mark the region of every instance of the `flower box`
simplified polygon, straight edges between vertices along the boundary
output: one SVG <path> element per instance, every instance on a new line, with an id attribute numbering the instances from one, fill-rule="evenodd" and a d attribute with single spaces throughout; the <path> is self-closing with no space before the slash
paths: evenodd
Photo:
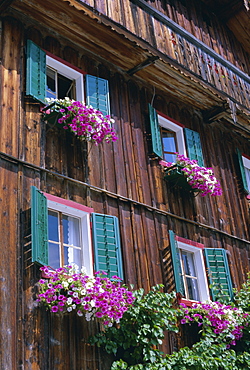
<path id="1" fill-rule="evenodd" d="M 58 119 L 63 117 L 63 113 L 59 111 L 61 110 L 59 109 L 63 109 L 67 110 L 67 108 L 63 105 L 57 102 L 53 102 L 53 103 L 47 106 L 43 109 L 44 116 L 44 120 L 51 126 L 53 127 L 56 126 L 62 126 L 58 123 Z"/>
<path id="2" fill-rule="evenodd" d="M 184 168 L 183 167 L 178 165 L 174 165 L 165 170 L 165 174 L 164 178 L 172 185 L 170 186 L 178 187 L 186 191 L 193 192 L 199 192 L 199 189 L 195 189 L 190 186 L 182 170 Z"/>
<path id="3" fill-rule="evenodd" d="M 44 120 L 48 122 L 53 127 L 58 126 L 75 134 L 81 141 L 88 141 L 97 145 L 103 142 L 109 143 L 118 140 L 112 124 L 115 121 L 108 115 L 104 116 L 102 112 L 90 106 L 86 106 L 83 102 L 72 100 L 68 98 L 64 99 L 46 99 L 49 105 L 43 109 L 44 115 Z"/>
<path id="4" fill-rule="evenodd" d="M 78 316 L 84 316 L 87 321 L 99 319 L 102 324 L 110 326 L 119 322 L 123 315 L 133 303 L 135 298 L 131 292 L 121 283 L 121 279 L 117 276 L 112 276 L 112 279 L 107 278 L 105 272 L 96 272 L 94 276 L 87 276 L 84 268 L 78 273 L 78 266 L 67 266 L 51 271 L 47 265 L 40 268 L 43 274 L 43 278 L 39 280 L 38 284 L 39 290 L 37 301 L 55 314 L 61 313 L 66 315 L 70 312 L 76 312 Z"/>
<path id="5" fill-rule="evenodd" d="M 197 160 L 191 160 L 183 155 L 176 153 L 176 163 L 166 162 L 161 160 L 159 163 L 164 167 L 165 175 L 165 179 L 171 183 L 174 186 L 181 188 L 186 191 L 196 192 L 203 196 L 209 194 L 213 196 L 222 195 L 222 189 L 219 181 L 215 177 L 212 169 L 200 166 L 198 164 Z"/>

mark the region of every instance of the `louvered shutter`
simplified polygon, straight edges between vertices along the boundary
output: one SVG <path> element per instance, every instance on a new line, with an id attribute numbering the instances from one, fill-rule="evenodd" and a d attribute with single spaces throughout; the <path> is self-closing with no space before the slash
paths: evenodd
<path id="1" fill-rule="evenodd" d="M 104 116 L 106 115 L 110 115 L 109 87 L 108 82 L 106 79 L 104 79 L 89 75 L 86 75 L 86 101 L 87 105 L 91 105 L 94 108 L 102 112 Z"/>
<path id="2" fill-rule="evenodd" d="M 237 148 L 237 153 L 238 159 L 240 170 L 242 182 L 244 191 L 247 193 L 249 193 L 249 190 L 246 177 L 245 168 L 243 164 L 242 155 L 241 151 Z"/>
<path id="3" fill-rule="evenodd" d="M 186 128 L 184 128 L 186 143 L 187 147 L 188 157 L 192 160 L 197 160 L 199 165 L 200 166 L 204 167 L 204 162 L 203 157 L 201 144 L 200 137 L 199 133 L 190 129 Z"/>
<path id="4" fill-rule="evenodd" d="M 208 275 L 212 300 L 215 301 L 219 298 L 224 297 L 232 299 L 233 297 L 233 291 L 231 277 L 227 257 L 226 250 L 218 248 L 205 248 L 204 250 L 208 271 Z"/>
<path id="5" fill-rule="evenodd" d="M 152 146 L 154 154 L 156 154 L 158 157 L 163 158 L 163 154 L 162 141 L 160 129 L 158 120 L 158 116 L 156 111 L 149 103 L 148 107 L 149 111 L 150 124 L 152 141 Z"/>
<path id="6" fill-rule="evenodd" d="M 113 216 L 106 215 L 94 213 L 92 215 L 92 221 L 93 241 L 95 253 L 95 271 L 105 271 L 111 279 L 112 275 L 116 275 L 123 279 L 123 271 L 121 250 L 119 228 L 118 221 L 117 217 Z"/>
<path id="7" fill-rule="evenodd" d="M 180 256 L 178 247 L 177 242 L 175 239 L 175 233 L 171 230 L 169 230 L 169 236 L 171 251 L 172 259 L 174 274 L 176 290 L 177 293 L 181 293 L 184 298 L 185 294 L 185 293 L 183 280 L 181 270 Z"/>
<path id="8" fill-rule="evenodd" d="M 35 186 L 31 186 L 31 225 L 32 257 L 32 262 L 36 262 L 43 265 L 48 265 L 48 220 L 47 199 Z"/>
<path id="9" fill-rule="evenodd" d="M 31 96 L 37 100 L 44 102 L 45 98 L 46 84 L 46 54 L 43 50 L 30 40 L 27 40 L 27 52 L 26 75 L 26 95 Z"/>

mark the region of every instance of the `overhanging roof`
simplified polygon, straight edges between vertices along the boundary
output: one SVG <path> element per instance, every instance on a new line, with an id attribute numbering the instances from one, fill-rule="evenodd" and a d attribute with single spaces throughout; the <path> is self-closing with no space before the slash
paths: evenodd
<path id="1" fill-rule="evenodd" d="M 125 28 L 99 13 L 81 1 L 71 0 L 14 0 L 11 5 L 10 13 L 25 20 L 32 19 L 36 25 L 40 25 L 41 29 L 50 29 L 59 36 L 69 40 L 74 44 L 86 49 L 111 63 L 124 72 L 128 71 L 154 57 L 154 62 L 141 69 L 136 72 L 136 76 L 156 87 L 199 109 L 205 110 L 217 106 L 222 106 L 226 99 L 215 89 L 190 72 L 166 55 L 161 53 L 146 42 L 125 29 Z"/>

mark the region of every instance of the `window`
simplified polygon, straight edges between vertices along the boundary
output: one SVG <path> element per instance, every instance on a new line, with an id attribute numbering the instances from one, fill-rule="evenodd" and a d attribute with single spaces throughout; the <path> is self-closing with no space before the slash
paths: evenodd
<path id="1" fill-rule="evenodd" d="M 220 296 L 223 296 L 232 298 L 233 294 L 232 285 L 227 258 L 225 250 L 220 248 L 205 248 L 201 243 L 197 243 L 177 236 L 170 229 L 169 234 L 173 266 L 176 289 L 177 292 L 181 293 L 183 298 L 189 301 L 205 301 L 210 299 L 210 294 L 213 300 Z M 206 261 L 206 266 L 205 268 L 204 258 Z M 208 285 L 210 285 L 210 293 L 209 290 Z M 207 266 L 208 276 L 206 271 Z"/>
<path id="2" fill-rule="evenodd" d="M 197 160 L 200 166 L 204 166 L 203 156 L 202 151 L 199 133 L 190 129 L 186 128 L 181 124 L 159 113 L 149 104 L 149 114 L 150 124 L 152 143 L 152 150 L 154 154 L 168 162 L 174 162 L 176 158 L 175 153 L 177 152 L 183 155 L 187 156 L 191 159 Z"/>
<path id="3" fill-rule="evenodd" d="M 90 223 L 90 213 L 92 210 L 80 205 L 76 209 L 74 202 L 69 202 L 60 203 L 64 201 L 59 198 L 48 195 L 46 194 L 48 211 L 48 264 L 53 268 L 57 268 L 74 263 L 81 269 L 82 265 L 86 267 L 88 273 L 92 273 L 93 267 L 91 246 Z"/>
<path id="4" fill-rule="evenodd" d="M 239 149 L 237 149 L 238 160 L 239 162 L 240 171 L 242 182 L 244 192 L 248 193 L 249 195 L 250 191 L 250 157 L 243 155 Z"/>
<path id="5" fill-rule="evenodd" d="M 84 86 L 83 81 L 85 76 L 85 88 L 86 92 L 85 100 L 87 105 L 92 105 L 92 107 L 100 111 L 105 115 L 110 115 L 109 88 L 108 80 L 85 74 L 79 69 L 51 54 L 47 53 L 30 40 L 27 40 L 27 51 L 26 84 L 26 95 L 33 97 L 35 99 L 44 103 L 46 97 L 51 98 L 62 99 L 68 97 L 75 100 L 84 101 Z"/>
<path id="6" fill-rule="evenodd" d="M 32 185 L 31 190 L 32 194 L 31 213 L 32 255 L 32 261 L 42 265 L 48 265 L 55 269 L 65 265 L 74 263 L 78 265 L 80 269 L 83 265 L 89 274 L 93 275 L 93 268 L 96 271 L 105 271 L 109 277 L 116 275 L 123 279 L 123 271 L 119 229 L 118 220 L 116 216 L 105 215 L 94 213 L 92 209 L 72 201 L 69 201 L 40 191 Z M 92 224 L 92 233 L 91 231 L 90 224 Z"/>
<path id="7" fill-rule="evenodd" d="M 75 69 L 47 55 L 46 56 L 46 98 L 50 98 L 61 99 L 68 97 L 71 99 L 83 101 L 84 100 L 83 81 L 83 74 Z"/>
<path id="8" fill-rule="evenodd" d="M 183 127 L 162 116 L 158 114 L 158 123 L 161 128 L 161 135 L 163 151 L 163 157 L 165 161 L 170 162 L 174 162 L 176 158 L 175 152 L 177 152 L 181 154 L 186 155 L 186 151 L 184 138 Z"/>
<path id="9" fill-rule="evenodd" d="M 200 296 L 198 286 L 197 275 L 195 263 L 195 257 L 194 252 L 187 251 L 184 249 L 179 248 L 180 257 L 182 274 L 183 281 L 184 285 L 185 293 L 186 298 L 192 300 L 196 300 L 196 301 L 200 300 Z"/>

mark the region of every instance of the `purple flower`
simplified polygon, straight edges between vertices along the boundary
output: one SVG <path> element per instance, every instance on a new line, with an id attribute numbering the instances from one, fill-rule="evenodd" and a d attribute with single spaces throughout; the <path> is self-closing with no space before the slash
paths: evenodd
<path id="1" fill-rule="evenodd" d="M 102 313 L 98 311 L 97 311 L 95 315 L 97 315 L 95 316 L 99 318 L 103 317 L 103 313 Z"/>
<path id="2" fill-rule="evenodd" d="M 52 306 L 51 308 L 51 312 L 55 312 L 53 313 L 58 312 L 58 306 Z"/>

